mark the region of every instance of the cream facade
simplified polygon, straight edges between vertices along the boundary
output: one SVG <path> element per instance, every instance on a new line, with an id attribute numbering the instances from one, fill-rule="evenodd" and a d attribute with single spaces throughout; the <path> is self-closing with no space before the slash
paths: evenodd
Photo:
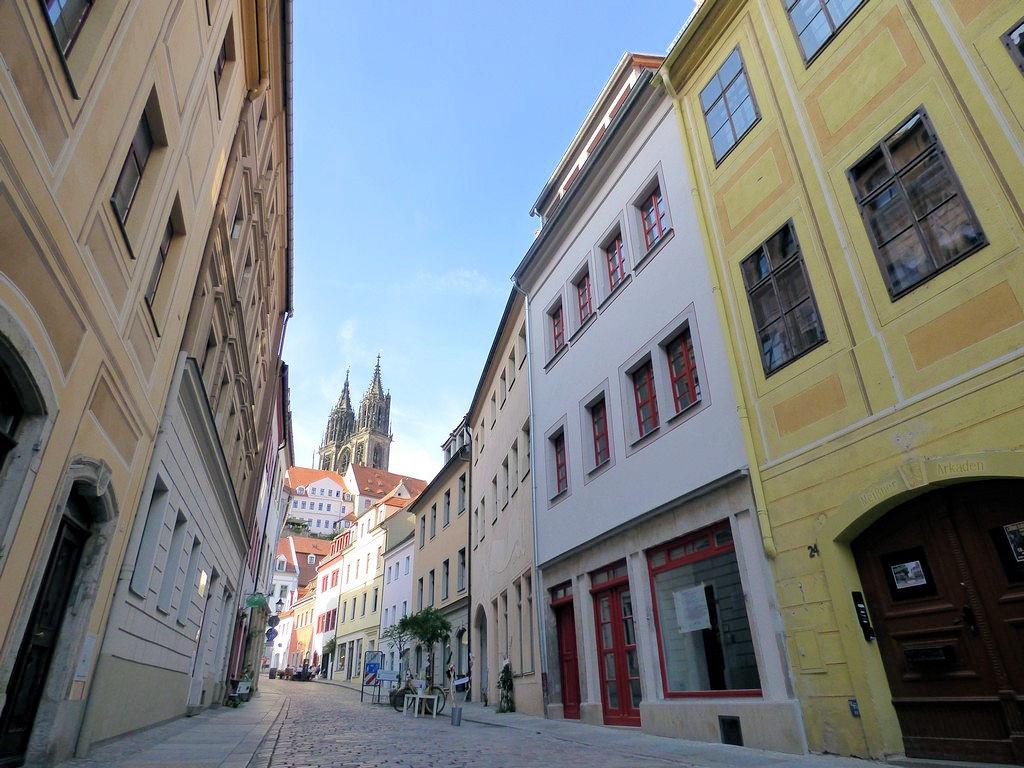
<path id="1" fill-rule="evenodd" d="M 121 694 L 104 658 L 119 577 L 136 557 L 137 511 L 146 507 L 158 428 L 182 389 L 172 385 L 184 354 L 198 361 L 202 375 L 215 375 L 203 363 L 228 335 L 251 340 L 247 371 L 235 366 L 229 381 L 254 386 L 244 401 L 256 406 L 241 416 L 242 398 L 213 417 L 238 501 L 234 510 L 217 509 L 206 531 L 243 529 L 246 552 L 262 547 L 249 536 L 263 476 L 268 429 L 278 397 L 278 350 L 290 299 L 287 159 L 289 3 L 207 4 L 194 1 L 171 7 L 118 2 L 90 5 L 84 16 L 58 17 L 53 28 L 39 3 L 13 2 L 0 6 L 0 93 L 0 388 L 5 411 L 0 462 L 0 622 L 0 759 L 46 765 L 87 749 L 95 733 L 116 733 L 186 711 L 191 665 L 202 643 L 167 638 L 178 656 L 153 674 L 176 675 L 173 698 L 153 696 L 138 713 L 121 706 L 98 731 L 83 721 L 86 712 Z M 258 257 L 263 274 L 247 283 L 273 295 L 240 326 L 246 333 L 195 336 L 197 297 L 221 233 L 228 237 L 223 198 L 238 199 L 243 182 L 233 165 L 265 148 L 247 189 L 261 188 L 271 248 Z M 208 554 L 224 568 L 219 586 L 242 581 L 235 532 Z M 201 669 L 215 673 L 220 641 L 210 624 Z M 205 616 L 197 578 L 195 589 L 175 583 L 175 591 L 193 592 L 185 625 Z M 59 606 L 55 616 L 32 613 L 42 603 Z M 234 269 L 218 273 L 220 290 L 234 275 Z M 28 702 L 32 715 L 12 716 Z M 241 225 L 260 221 L 247 210 Z"/>
<path id="2" fill-rule="evenodd" d="M 513 289 L 500 322 L 469 412 L 469 423 L 476 425 L 471 463 L 475 503 L 471 521 L 470 576 L 472 611 L 473 680 L 478 682 L 473 698 L 498 703 L 497 679 L 506 658 L 512 667 L 516 711 L 542 716 L 545 711 L 541 681 L 541 662 L 536 607 L 541 604 L 535 591 L 532 477 L 530 473 L 530 409 L 528 372 L 525 353 L 526 323 L 525 303 L 521 293 Z M 464 506 L 463 488 L 459 488 L 459 507 Z"/>
<path id="3" fill-rule="evenodd" d="M 415 646 L 410 662 L 414 674 L 423 674 L 428 660 L 433 666 L 433 680 L 438 686 L 444 683 L 444 670 L 450 662 L 460 675 L 468 670 L 469 632 L 469 606 L 468 557 L 469 516 L 468 505 L 460 510 L 458 505 L 459 488 L 469 484 L 469 448 L 468 431 L 463 423 L 449 436 L 444 449 L 450 457 L 426 488 L 407 509 L 415 518 L 411 614 L 429 607 L 439 611 L 451 622 L 452 630 L 447 644 L 431 649 Z"/>

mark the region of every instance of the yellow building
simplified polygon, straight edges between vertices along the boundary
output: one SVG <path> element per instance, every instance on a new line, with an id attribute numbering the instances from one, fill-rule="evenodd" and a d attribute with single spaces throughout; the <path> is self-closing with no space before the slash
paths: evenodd
<path id="1" fill-rule="evenodd" d="M 221 441 L 237 502 L 231 547 L 259 549 L 253 510 L 267 474 L 271 417 L 283 420 L 278 356 L 285 312 L 290 311 L 286 130 L 287 2 L 49 3 L 23 1 L 0 4 L 0 415 L 0 763 L 47 765 L 86 749 L 95 735 L 107 736 L 186 712 L 188 673 L 176 678 L 172 704 L 165 689 L 140 682 L 129 693 L 148 705 L 141 711 L 123 698 L 105 722 L 89 724 L 85 711 L 100 712 L 122 681 L 100 660 L 108 630 L 120 628 L 111 611 L 118 585 L 130 578 L 138 547 L 136 517 L 145 494 L 157 436 L 168 403 L 201 403 L 222 371 L 240 391 L 221 388 L 213 441 Z M 236 312 L 244 262 L 226 246 L 230 233 L 244 231 L 249 222 L 261 222 L 272 241 L 262 263 L 260 299 Z M 186 553 L 167 583 L 174 610 L 161 603 L 164 617 L 188 627 L 210 585 L 196 575 L 198 563 Z M 192 666 L 198 637 L 167 635 L 181 667 Z M 237 649 L 246 627 L 224 625 L 219 662 Z M 224 593 L 223 616 L 234 618 L 243 575 L 220 573 L 236 587 Z M 249 200 L 255 186 L 271 210 L 223 211 L 228 201 Z M 252 137 L 262 130 L 260 144 L 277 162 L 241 170 L 256 155 Z M 216 321 L 215 294 L 227 290 L 231 301 Z"/>
<path id="2" fill-rule="evenodd" d="M 468 507 L 464 501 L 469 498 L 469 432 L 464 419 L 443 444 L 445 463 L 419 496 L 405 510 L 414 516 L 414 539 L 412 563 L 412 599 L 410 614 L 430 607 L 440 611 L 451 624 L 452 631 L 444 647 L 429 649 L 416 646 L 410 659 L 412 671 L 418 676 L 424 675 L 428 661 L 433 665 L 433 680 L 436 685 L 445 685 L 445 669 L 451 664 L 459 675 L 469 671 L 469 562 L 466 555 L 470 529 Z"/>
<path id="3" fill-rule="evenodd" d="M 674 97 L 718 294 L 751 454 L 765 549 L 772 554 L 787 640 L 811 749 L 842 753 L 1024 762 L 1024 665 L 1020 664 L 1024 605 L 1024 418 L 1020 408 L 1024 391 L 1024 89 L 1021 4 L 1008 0 L 838 1 L 705 0 L 679 34 L 660 73 Z"/>

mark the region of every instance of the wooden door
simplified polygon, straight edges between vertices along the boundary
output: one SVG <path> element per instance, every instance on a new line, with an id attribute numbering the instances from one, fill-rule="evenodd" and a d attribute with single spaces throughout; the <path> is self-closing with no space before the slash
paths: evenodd
<path id="1" fill-rule="evenodd" d="M 556 622 L 561 680 L 561 695 L 563 707 L 563 716 L 568 719 L 580 719 L 580 693 L 578 655 L 573 606 L 571 602 L 556 608 Z"/>
<path id="2" fill-rule="evenodd" d="M 928 493 L 887 514 L 854 542 L 853 549 L 878 637 L 879 649 L 887 674 L 908 757 L 1024 764 L 1024 598 L 1024 482 L 984 482 L 959 485 Z"/>
<path id="3" fill-rule="evenodd" d="M 0 717 L 0 767 L 22 765 L 66 610 L 74 579 L 88 534 L 88 513 L 83 503 L 74 494 L 69 500 L 66 512 L 60 524 L 50 556 L 8 685 L 6 702 Z"/>
<path id="4" fill-rule="evenodd" d="M 595 616 L 598 646 L 599 668 L 605 724 L 637 726 L 641 725 L 639 708 L 641 693 L 637 651 L 630 590 L 628 584 L 620 584 L 594 594 Z"/>

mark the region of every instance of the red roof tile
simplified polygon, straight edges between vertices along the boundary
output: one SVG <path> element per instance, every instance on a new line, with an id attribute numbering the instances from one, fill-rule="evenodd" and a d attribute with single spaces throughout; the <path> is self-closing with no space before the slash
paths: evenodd
<path id="1" fill-rule="evenodd" d="M 352 463 L 351 467 L 361 494 L 371 496 L 382 497 L 395 489 L 402 482 L 411 495 L 415 497 L 425 489 L 427 482 L 416 478 L 394 474 L 384 470 L 376 469 Z"/>
<path id="2" fill-rule="evenodd" d="M 333 481 L 339 485 L 344 492 L 348 492 L 343 477 L 337 472 L 294 466 L 286 470 L 285 481 L 285 489 L 292 494 L 299 486 L 307 486 L 325 478 Z"/>

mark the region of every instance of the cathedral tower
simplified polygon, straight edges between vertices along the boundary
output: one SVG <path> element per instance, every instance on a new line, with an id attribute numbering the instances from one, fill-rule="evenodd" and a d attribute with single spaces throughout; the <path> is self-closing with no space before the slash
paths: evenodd
<path id="1" fill-rule="evenodd" d="M 390 428 L 390 394 L 384 391 L 381 378 L 380 359 L 378 355 L 372 381 L 360 404 L 357 416 L 352 406 L 348 371 L 342 392 L 330 415 L 320 448 L 320 468 L 344 473 L 351 462 L 385 470 L 389 467 L 390 446 L 392 439 Z"/>

